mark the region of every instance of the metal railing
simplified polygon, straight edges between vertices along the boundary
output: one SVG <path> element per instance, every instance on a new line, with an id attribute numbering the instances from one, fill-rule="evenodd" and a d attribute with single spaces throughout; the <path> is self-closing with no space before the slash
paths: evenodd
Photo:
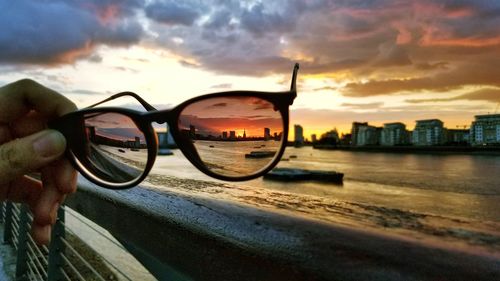
<path id="1" fill-rule="evenodd" d="M 127 249 L 159 280 L 253 280 L 257 281 L 278 280 L 296 281 L 311 280 L 500 280 L 500 260 L 497 256 L 471 252 L 437 245 L 427 245 L 415 241 L 391 237 L 274 212 L 245 205 L 177 192 L 172 189 L 136 188 L 120 191 L 102 189 L 84 181 L 80 181 L 77 193 L 67 198 L 67 207 L 60 209 L 49 247 L 37 247 L 28 234 L 31 216 L 26 208 L 10 203 L 3 203 L 3 213 L 6 242 L 13 245 L 17 254 L 16 276 L 21 280 L 110 280 L 87 261 L 69 240 L 71 233 L 65 222 L 65 215 L 81 214 L 113 235 L 119 242 L 117 246 Z M 111 268 L 113 263 L 104 261 Z"/>
<path id="2" fill-rule="evenodd" d="M 3 243 L 13 247 L 16 255 L 15 280 L 34 280 L 38 281 L 45 280 L 49 281 L 62 280 L 77 280 L 81 281 L 92 280 L 104 281 L 121 279 L 126 280 L 132 280 L 111 262 L 91 250 L 90 246 L 86 245 L 70 228 L 66 226 L 65 219 L 68 214 L 80 222 L 100 233 L 95 227 L 85 222 L 70 209 L 64 206 L 59 209 L 56 222 L 52 230 L 50 246 L 36 244 L 30 232 L 33 217 L 29 210 L 26 206 L 4 201 L 1 205 L 1 220 L 4 226 Z M 92 252 L 92 254 L 82 254 L 82 249 Z M 94 267 L 96 262 L 102 264 L 99 268 Z M 111 266 L 112 270 L 103 270 L 103 268 Z M 117 243 L 111 239 L 109 243 Z M 121 278 L 116 278 L 118 273 Z"/>

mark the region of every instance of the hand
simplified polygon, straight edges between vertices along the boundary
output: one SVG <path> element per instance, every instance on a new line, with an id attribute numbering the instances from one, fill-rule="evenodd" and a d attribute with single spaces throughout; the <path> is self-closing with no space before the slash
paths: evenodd
<path id="1" fill-rule="evenodd" d="M 46 125 L 47 121 L 72 111 L 76 110 L 76 106 L 62 95 L 31 80 L 24 79 L 0 88 L 0 200 L 9 200 L 15 202 L 27 203 L 33 214 L 32 234 L 35 241 L 40 244 L 49 244 L 51 229 L 57 217 L 57 210 L 67 194 L 74 192 L 76 188 L 76 173 L 69 162 L 62 157 L 66 146 L 66 141 L 62 134 L 54 130 L 48 130 Z M 25 175 L 31 172 L 41 172 L 41 182 Z"/>

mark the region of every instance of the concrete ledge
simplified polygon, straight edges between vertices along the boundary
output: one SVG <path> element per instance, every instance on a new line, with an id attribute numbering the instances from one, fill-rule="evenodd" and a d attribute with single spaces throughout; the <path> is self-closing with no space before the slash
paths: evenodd
<path id="1" fill-rule="evenodd" d="M 404 240 L 369 232 L 271 212 L 231 202 L 223 201 L 144 187 L 138 187 L 123 191 L 104 190 L 81 179 L 78 192 L 66 200 L 69 206 L 108 230 L 119 239 L 128 243 L 146 255 L 153 257 L 167 268 L 181 280 L 348 280 L 500 280 L 500 259 L 495 256 L 489 256 L 447 248 L 436 245 L 425 245 L 413 240 Z"/>

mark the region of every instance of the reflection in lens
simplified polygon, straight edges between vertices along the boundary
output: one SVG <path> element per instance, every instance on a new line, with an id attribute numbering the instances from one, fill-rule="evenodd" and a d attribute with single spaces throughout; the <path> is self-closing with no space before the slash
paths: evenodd
<path id="1" fill-rule="evenodd" d="M 85 115 L 81 125 L 80 136 L 82 141 L 78 148 L 71 148 L 74 154 L 85 170 L 98 178 L 107 182 L 116 183 L 125 183 L 136 179 L 142 175 L 147 163 L 148 156 L 148 152 L 144 133 L 139 130 L 133 120 L 129 117 L 125 115 L 116 113 L 90 113 Z"/>
<path id="2" fill-rule="evenodd" d="M 282 144 L 283 138 L 283 122 L 281 114 L 270 102 L 254 97 L 220 97 L 201 100 L 186 107 L 181 113 L 179 119 L 179 128 L 181 135 L 189 139 L 205 166 L 213 172 L 224 176 L 235 177 L 246 176 L 254 174 L 266 167 L 273 161 Z"/>

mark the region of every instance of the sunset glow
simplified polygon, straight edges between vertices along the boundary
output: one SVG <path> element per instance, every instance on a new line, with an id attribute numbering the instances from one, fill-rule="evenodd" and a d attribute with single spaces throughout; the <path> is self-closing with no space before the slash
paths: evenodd
<path id="1" fill-rule="evenodd" d="M 301 124 L 306 138 L 335 128 L 347 134 L 353 121 L 367 121 L 375 125 L 398 121 L 405 122 L 410 130 L 418 119 L 440 118 L 449 129 L 470 124 L 475 115 L 496 112 L 500 99 L 500 18 L 498 1 L 348 1 L 212 1 L 200 3 L 196 1 L 53 1 L 49 4 L 37 1 L 20 1 L 0 3 L 2 34 L 0 41 L 0 86 L 22 78 L 31 78 L 66 95 L 82 108 L 119 91 L 134 91 L 159 108 L 169 108 L 189 98 L 207 93 L 234 90 L 288 91 L 293 63 L 300 63 L 298 96 L 291 108 L 291 124 Z M 233 130 L 240 134 L 262 134 L 262 129 L 240 123 L 216 127 L 220 130 Z M 140 108 L 127 100 L 111 103 Z"/>

